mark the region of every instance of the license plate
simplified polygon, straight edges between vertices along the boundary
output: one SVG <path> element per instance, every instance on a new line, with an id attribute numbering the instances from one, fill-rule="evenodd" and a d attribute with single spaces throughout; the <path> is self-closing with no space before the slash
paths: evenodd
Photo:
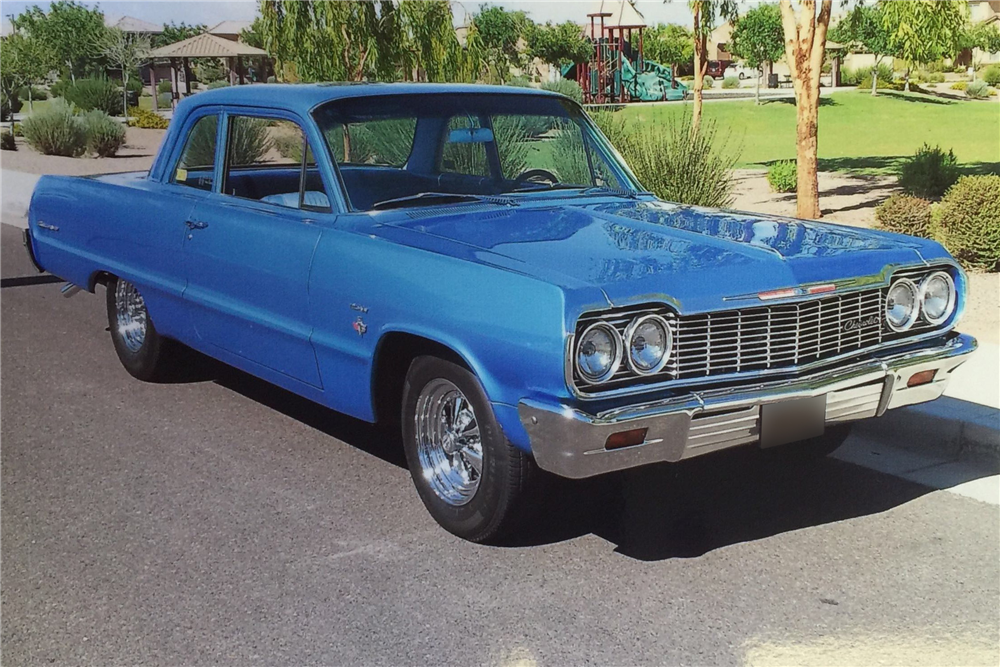
<path id="1" fill-rule="evenodd" d="M 761 409 L 760 426 L 760 446 L 764 448 L 778 446 L 819 436 L 825 432 L 826 395 L 822 396 L 784 401 L 763 405 Z"/>

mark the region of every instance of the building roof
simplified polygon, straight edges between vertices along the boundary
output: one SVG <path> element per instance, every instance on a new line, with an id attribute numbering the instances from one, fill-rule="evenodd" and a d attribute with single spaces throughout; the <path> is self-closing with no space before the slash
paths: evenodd
<path id="1" fill-rule="evenodd" d="M 124 32 L 135 33 L 162 34 L 163 30 L 163 25 L 158 25 L 129 16 L 122 16 L 115 20 L 105 20 L 106 25 L 111 28 L 118 28 Z"/>
<path id="2" fill-rule="evenodd" d="M 245 29 L 249 29 L 252 25 L 252 21 L 230 20 L 224 20 L 208 29 L 207 32 L 214 35 L 239 35 Z"/>
<path id="3" fill-rule="evenodd" d="M 260 56 L 267 55 L 267 51 L 238 42 L 229 40 L 207 33 L 203 33 L 184 40 L 155 49 L 150 54 L 152 58 L 192 58 L 215 57 Z"/>

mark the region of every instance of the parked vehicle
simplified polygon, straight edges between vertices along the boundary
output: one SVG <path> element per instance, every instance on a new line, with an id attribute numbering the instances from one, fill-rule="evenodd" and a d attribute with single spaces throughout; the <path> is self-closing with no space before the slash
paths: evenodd
<path id="1" fill-rule="evenodd" d="M 749 67 L 743 64 L 731 64 L 724 70 L 724 77 L 737 77 L 742 80 L 759 78 L 763 76 L 763 70 Z"/>
<path id="2" fill-rule="evenodd" d="M 716 79 L 722 78 L 724 72 L 731 63 L 733 61 L 725 60 L 709 60 L 707 64 L 707 69 L 706 74 Z"/>
<path id="3" fill-rule="evenodd" d="M 67 290 L 105 288 L 111 339 L 121 363 L 136 379 L 157 380 L 172 373 L 181 343 L 326 406 L 400 434 L 414 483 L 429 512 L 450 532 L 479 542 L 511 530 L 535 466 L 564 477 L 581 478 L 661 461 L 677 461 L 728 447 L 777 447 L 789 455 L 823 455 L 841 444 L 854 421 L 936 398 L 977 342 L 954 330 L 965 301 L 966 275 L 936 241 L 838 225 L 677 205 L 657 200 L 644 189 L 578 104 L 562 96 L 530 89 L 452 85 L 238 86 L 200 93 L 181 102 L 150 172 L 87 177 L 43 176 L 34 191 L 25 240 L 35 265 L 68 281 Z"/>

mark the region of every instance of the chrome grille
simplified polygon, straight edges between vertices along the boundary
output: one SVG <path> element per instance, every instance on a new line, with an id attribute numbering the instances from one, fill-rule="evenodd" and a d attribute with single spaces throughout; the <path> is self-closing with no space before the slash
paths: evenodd
<path id="1" fill-rule="evenodd" d="M 573 371 L 574 384 L 584 392 L 609 391 L 639 383 L 648 384 L 674 380 L 701 380 L 711 377 L 795 367 L 870 349 L 883 343 L 913 336 L 934 329 L 921 319 L 907 332 L 894 332 L 884 324 L 884 306 L 888 285 L 786 303 L 679 317 L 662 304 L 648 304 L 609 312 L 585 314 L 578 322 L 577 335 L 594 322 L 602 320 L 611 324 L 624 336 L 625 329 L 635 317 L 649 313 L 659 314 L 669 322 L 675 334 L 673 354 L 665 367 L 655 375 L 638 377 L 623 362 L 613 377 L 598 387 L 589 386 Z M 905 277 L 918 281 L 942 267 L 897 270 L 892 277 Z"/>

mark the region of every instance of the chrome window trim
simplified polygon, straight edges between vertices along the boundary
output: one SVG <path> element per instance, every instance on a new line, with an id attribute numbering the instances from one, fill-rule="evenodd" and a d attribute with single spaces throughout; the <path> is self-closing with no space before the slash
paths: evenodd
<path id="1" fill-rule="evenodd" d="M 899 348 L 946 335 L 952 331 L 963 314 L 965 303 L 964 299 L 959 299 L 956 286 L 955 295 L 956 304 L 946 321 L 951 320 L 951 327 L 934 329 L 907 337 L 890 340 L 874 346 L 807 363 L 777 368 L 684 379 L 669 379 L 661 382 L 623 387 L 610 390 L 589 392 L 581 390 L 574 382 L 576 329 L 567 332 L 564 360 L 564 379 L 572 397 L 582 400 L 602 400 L 636 395 L 674 388 L 683 388 L 722 383 L 729 381 L 747 383 L 759 378 L 781 375 L 793 375 L 803 373 L 848 359 L 859 358 L 895 348 Z M 835 282 L 851 286 L 845 289 L 838 289 L 834 294 L 845 294 L 873 288 L 888 288 L 893 282 L 892 278 L 897 272 L 918 270 L 951 269 L 964 277 L 964 272 L 955 261 L 942 260 L 919 264 L 894 266 L 872 276 L 860 277 Z M 797 297 L 775 301 L 775 304 L 799 302 L 803 303 L 831 295 L 823 294 L 806 297 Z M 580 314 L 579 319 L 597 311 L 588 311 Z M 615 312 L 616 308 L 600 312 Z M 729 312 L 733 309 L 726 309 L 717 312 Z"/>

